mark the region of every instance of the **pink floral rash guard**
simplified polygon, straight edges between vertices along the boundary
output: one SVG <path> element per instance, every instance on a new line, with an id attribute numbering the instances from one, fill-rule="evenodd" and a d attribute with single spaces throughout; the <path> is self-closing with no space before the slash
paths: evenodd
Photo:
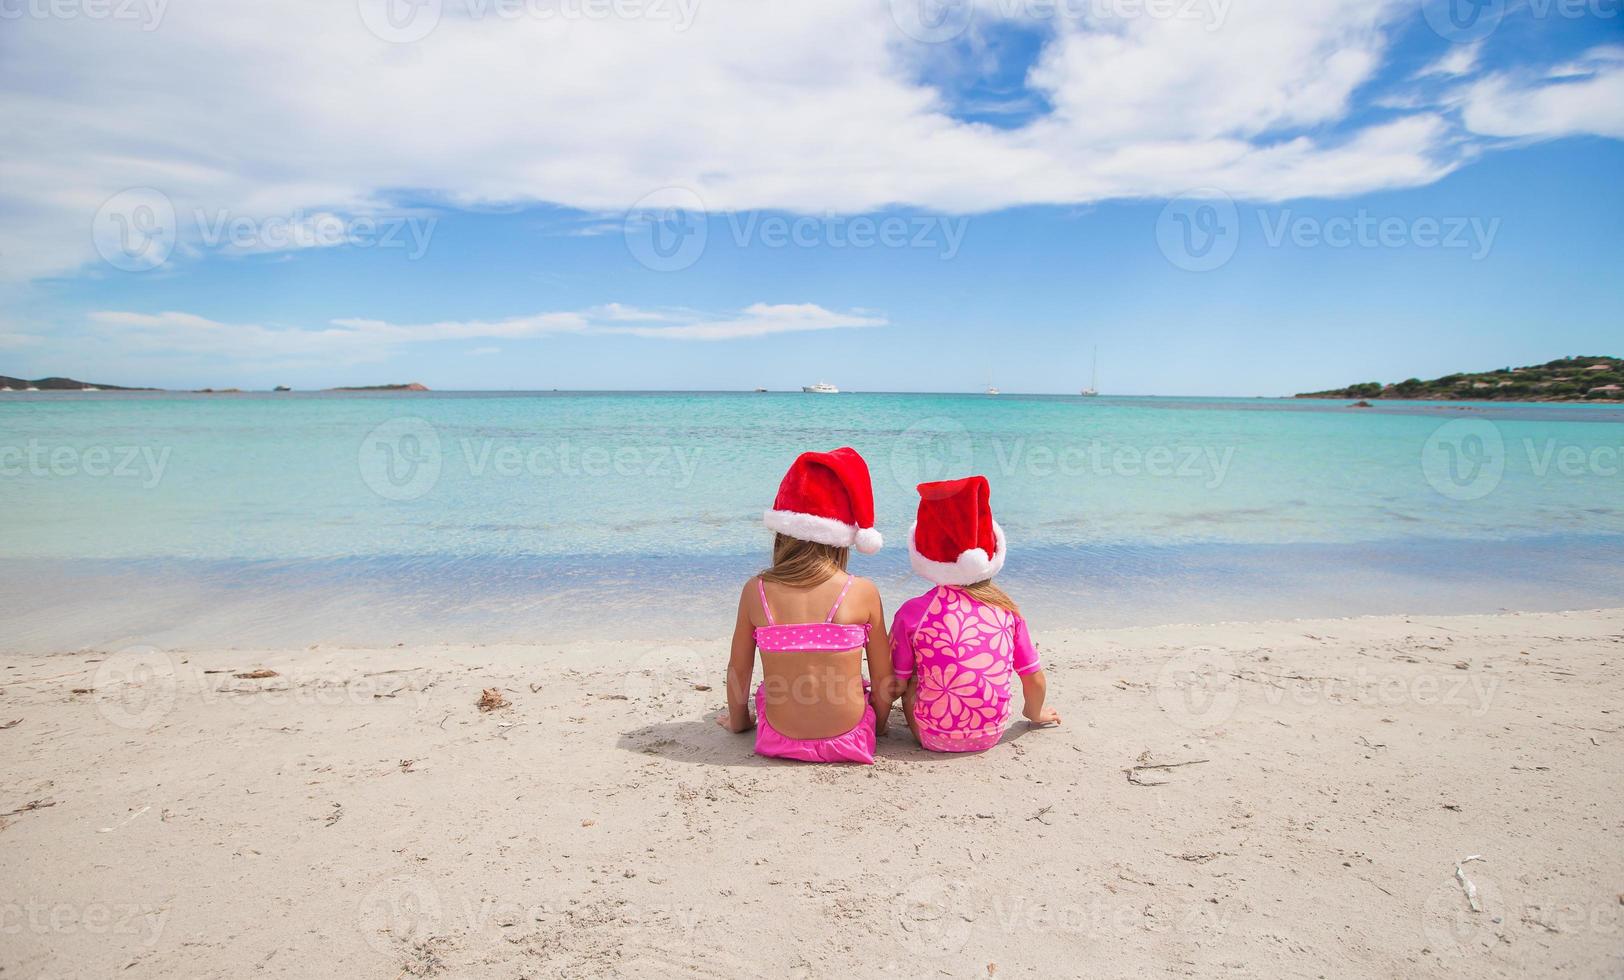
<path id="1" fill-rule="evenodd" d="M 1024 619 L 1013 612 L 980 602 L 958 588 L 940 586 L 903 604 L 894 617 L 890 634 L 895 675 L 903 681 L 917 674 L 915 717 L 922 745 L 934 751 L 979 752 L 997 743 L 1010 714 L 1012 673 L 1023 676 L 1042 668 Z"/>

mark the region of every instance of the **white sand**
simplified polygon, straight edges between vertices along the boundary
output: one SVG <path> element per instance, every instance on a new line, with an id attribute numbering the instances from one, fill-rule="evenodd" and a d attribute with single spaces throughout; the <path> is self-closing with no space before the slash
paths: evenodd
<path id="1" fill-rule="evenodd" d="M 946 758 L 923 754 L 897 725 L 872 769 L 766 762 L 708 720 L 719 699 L 724 641 L 653 650 L 610 645 L 164 654 L 148 650 L 0 658 L 0 733 L 0 812 L 11 811 L 0 830 L 0 977 L 575 977 L 608 973 L 636 976 L 1215 976 L 1617 976 L 1624 967 L 1624 612 L 1346 620 L 1040 634 L 1063 729 L 1013 732 L 985 756 Z M 484 715 L 474 705 L 483 687 L 499 687 L 513 705 Z M 1471 912 L 1455 866 L 1463 865 L 1483 911 Z M 220 672 L 264 667 L 281 676 L 251 681 Z M 1124 773 L 1139 760 L 1188 765 Z"/>

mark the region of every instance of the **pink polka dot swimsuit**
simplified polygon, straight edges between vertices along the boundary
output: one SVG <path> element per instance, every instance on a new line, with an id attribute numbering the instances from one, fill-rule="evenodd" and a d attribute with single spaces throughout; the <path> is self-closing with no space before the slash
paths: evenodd
<path id="1" fill-rule="evenodd" d="M 759 755 L 816 762 L 850 762 L 873 764 L 876 745 L 876 717 L 872 704 L 866 705 L 863 718 L 848 732 L 828 738 L 806 739 L 789 738 L 773 728 L 767 716 L 764 684 L 754 691 L 757 720 L 755 752 Z M 834 618 L 852 582 L 849 575 L 824 623 L 777 624 L 774 620 L 761 579 L 756 580 L 767 625 L 753 630 L 757 647 L 764 652 L 844 652 L 866 647 L 870 630 L 869 624 L 837 624 Z"/>

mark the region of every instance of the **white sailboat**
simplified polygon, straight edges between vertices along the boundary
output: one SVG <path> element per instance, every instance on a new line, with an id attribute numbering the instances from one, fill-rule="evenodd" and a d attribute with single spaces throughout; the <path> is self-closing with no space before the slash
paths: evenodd
<path id="1" fill-rule="evenodd" d="M 825 394 L 839 394 L 839 389 L 835 386 L 826 382 L 821 381 L 815 384 L 802 387 L 802 391 L 806 393 Z"/>
<path id="2" fill-rule="evenodd" d="M 1089 386 L 1081 390 L 1080 394 L 1085 397 L 1098 397 L 1097 382 L 1097 344 L 1093 350 L 1093 363 L 1091 375 L 1091 382 Z"/>
<path id="3" fill-rule="evenodd" d="M 993 385 L 990 380 L 985 390 L 985 395 L 994 396 L 1001 394 L 1000 389 Z"/>

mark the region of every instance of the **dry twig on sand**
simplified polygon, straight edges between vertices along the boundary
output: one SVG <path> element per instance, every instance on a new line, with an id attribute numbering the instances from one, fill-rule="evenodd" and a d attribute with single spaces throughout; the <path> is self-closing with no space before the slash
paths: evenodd
<path id="1" fill-rule="evenodd" d="M 252 671 L 237 673 L 233 676 L 238 679 L 262 679 L 273 678 L 279 676 L 278 672 L 269 669 L 261 668 Z"/>
<path id="2" fill-rule="evenodd" d="M 50 800 L 33 800 L 20 807 L 4 813 L 0 813 L 0 817 L 7 817 L 55 806 L 58 801 Z"/>
<path id="3" fill-rule="evenodd" d="M 1210 761 L 1206 759 L 1190 760 L 1172 763 L 1152 763 L 1144 761 L 1145 757 L 1141 755 L 1141 762 L 1125 770 L 1129 784 L 1140 786 L 1155 786 L 1167 784 L 1168 780 L 1154 780 L 1148 781 L 1141 777 L 1140 773 L 1151 771 L 1158 771 L 1165 772 L 1175 768 L 1200 764 Z"/>

